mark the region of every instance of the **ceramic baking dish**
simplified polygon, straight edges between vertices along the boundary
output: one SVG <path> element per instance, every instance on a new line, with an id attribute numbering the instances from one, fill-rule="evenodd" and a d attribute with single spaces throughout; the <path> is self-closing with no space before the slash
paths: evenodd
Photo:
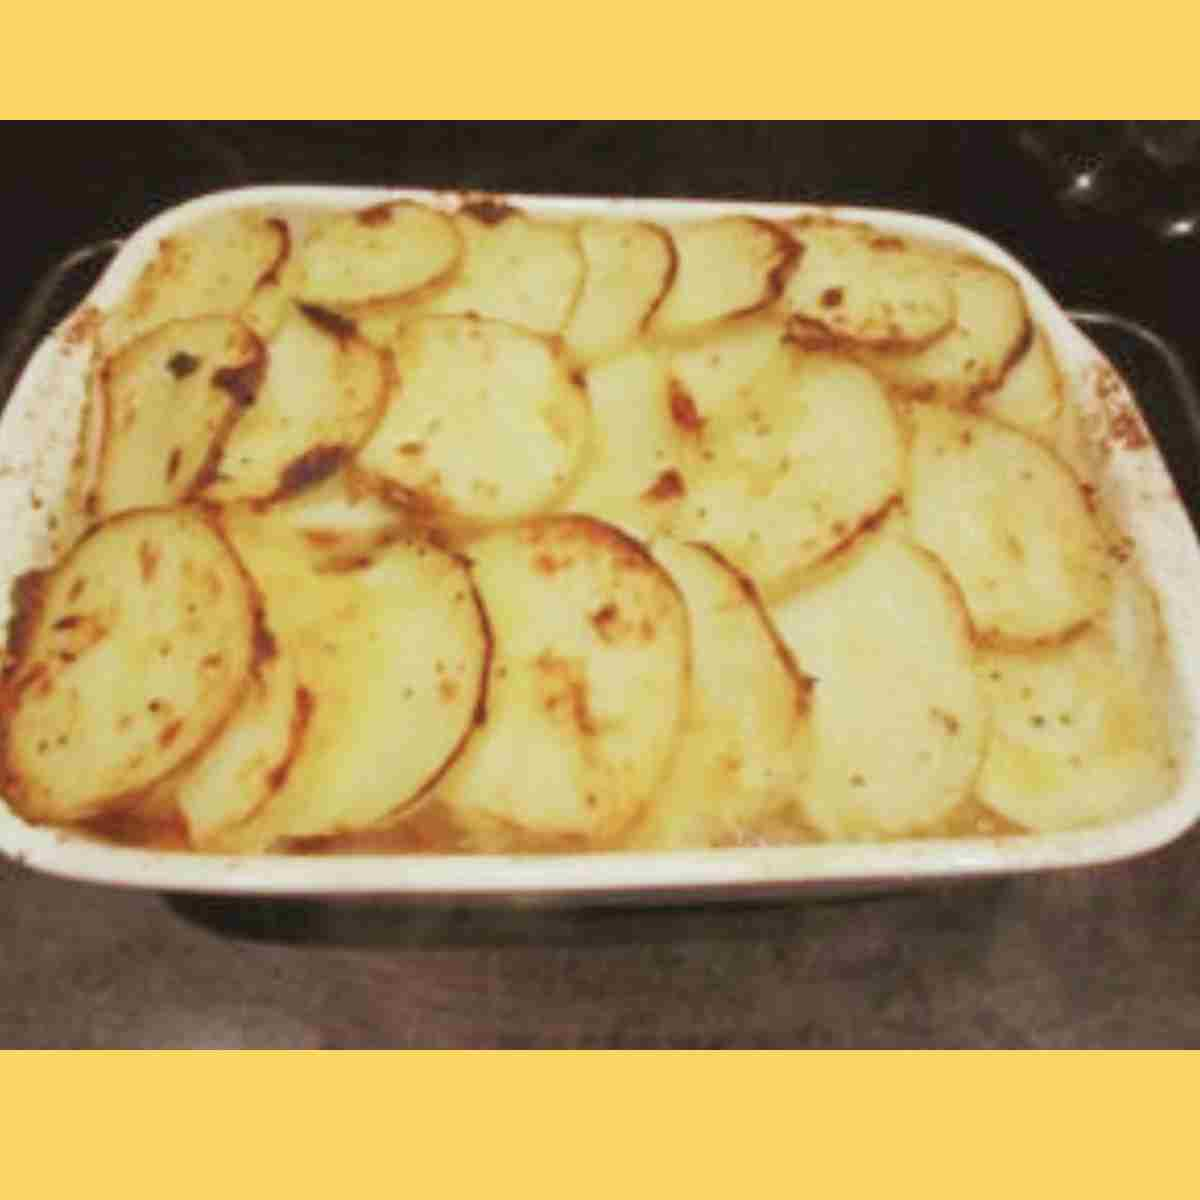
<path id="1" fill-rule="evenodd" d="M 1158 447 L 1113 437 L 1101 483 L 1117 516 L 1139 547 L 1145 573 L 1159 593 L 1174 671 L 1172 706 L 1180 771 L 1177 792 L 1168 802 L 1130 819 L 1098 829 L 1054 835 L 671 852 L 536 856 L 282 856 L 236 857 L 122 848 L 27 824 L 0 802 L 0 851 L 32 868 L 79 880 L 155 890 L 453 901 L 670 903 L 783 895 L 827 895 L 1106 863 L 1152 851 L 1177 837 L 1200 817 L 1200 751 L 1193 736 L 1193 716 L 1200 708 L 1200 546 Z M 16 575 L 53 557 L 51 516 L 65 488 L 75 444 L 96 307 L 106 308 L 121 299 L 162 238 L 200 218 L 233 208 L 269 206 L 352 209 L 402 197 L 453 208 L 463 198 L 456 194 L 368 188 L 285 186 L 233 190 L 202 197 L 164 213 L 127 239 L 83 302 L 40 343 L 21 374 L 0 422 L 0 615 L 7 619 L 9 581 Z M 940 219 L 883 210 L 828 207 L 819 211 L 967 251 L 1007 269 L 1023 285 L 1033 317 L 1043 326 L 1063 367 L 1070 400 L 1094 413 L 1102 430 L 1136 420 L 1134 399 L 1105 357 L 1030 273 L 1006 251 L 973 232 Z M 817 210 L 804 205 L 510 196 L 505 199 L 535 214 L 570 217 L 594 213 L 675 221 L 738 212 L 785 220 Z"/>

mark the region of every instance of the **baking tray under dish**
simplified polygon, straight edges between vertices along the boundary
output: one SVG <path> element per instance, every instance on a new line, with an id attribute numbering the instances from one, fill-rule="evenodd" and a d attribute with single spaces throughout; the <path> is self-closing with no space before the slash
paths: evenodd
<path id="1" fill-rule="evenodd" d="M 1200 750 L 1193 735 L 1193 715 L 1200 710 L 1200 545 L 1162 454 L 1154 442 L 1135 447 L 1113 438 L 1101 483 L 1116 516 L 1138 545 L 1144 572 L 1159 594 L 1174 674 L 1172 703 L 1179 767 L 1178 787 L 1169 801 L 1127 820 L 1090 830 L 1058 834 L 688 851 L 536 855 L 226 856 L 123 848 L 28 824 L 0 802 L 0 851 L 32 868 L 77 880 L 165 891 L 456 901 L 658 903 L 845 894 L 1114 862 L 1154 850 L 1173 840 L 1200 818 Z M 30 321 L 52 308 L 58 285 L 90 255 L 116 254 L 81 303 L 39 342 L 17 380 L 0 424 L 0 577 L 7 620 L 7 585 L 15 575 L 54 557 L 50 518 L 67 486 L 95 324 L 89 315 L 121 300 L 163 238 L 204 217 L 237 208 L 272 206 L 329 210 L 354 209 L 401 197 L 452 208 L 463 200 L 457 193 L 318 186 L 241 188 L 202 197 L 165 212 L 120 243 L 107 243 L 64 261 L 30 297 Z M 1022 284 L 1033 318 L 1042 326 L 1064 371 L 1069 401 L 1112 418 L 1138 409 L 1127 384 L 1082 328 L 1123 330 L 1120 318 L 1065 312 L 1031 273 L 1001 247 L 962 226 L 925 216 L 886 210 L 803 205 L 507 195 L 503 199 L 538 215 L 569 217 L 596 214 L 674 222 L 737 213 L 782 220 L 819 212 L 969 252 L 1006 269 Z M 1127 322 L 1125 330 L 1157 359 L 1175 393 L 1179 416 L 1194 432 L 1200 420 L 1194 391 L 1171 348 Z"/>

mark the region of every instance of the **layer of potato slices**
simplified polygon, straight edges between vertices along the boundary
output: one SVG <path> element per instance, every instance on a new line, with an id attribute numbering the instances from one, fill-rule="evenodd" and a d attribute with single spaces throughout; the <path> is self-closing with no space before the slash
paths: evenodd
<path id="1" fill-rule="evenodd" d="M 464 244 L 464 260 L 448 287 L 436 293 L 423 308 L 430 313 L 448 315 L 473 314 L 507 322 L 544 334 L 563 332 L 583 286 L 585 263 L 575 231 L 570 225 L 533 219 L 515 209 L 487 203 L 465 207 L 453 217 Z"/>
<path id="2" fill-rule="evenodd" d="M 931 830 L 968 797 L 979 767 L 988 729 L 987 709 L 975 671 L 970 627 L 959 591 L 932 556 L 899 538 L 874 534 L 815 580 L 770 611 L 777 628 L 802 669 L 813 676 L 813 744 L 811 774 L 802 798 L 806 817 L 832 839 L 865 839 L 916 834 Z"/>
<path id="3" fill-rule="evenodd" d="M 387 364 L 378 350 L 356 335 L 353 324 L 327 310 L 297 304 L 267 346 L 266 370 L 242 399 L 243 412 L 225 442 L 212 480 L 203 491 L 204 498 L 221 503 L 247 499 L 267 501 L 290 495 L 322 481 L 338 469 L 370 433 L 385 409 L 389 384 Z"/>
<path id="4" fill-rule="evenodd" d="M 216 735 L 243 696 L 261 641 L 259 600 L 253 585 L 225 540 L 198 511 L 183 508 L 128 511 L 94 528 L 53 571 L 25 590 L 10 644 L 14 659 L 3 693 L 7 717 L 4 756 L 8 793 L 23 813 L 35 820 L 76 821 L 119 806 L 184 762 Z"/>
<path id="5" fill-rule="evenodd" d="M 467 741 L 481 709 L 492 645 L 486 620 L 464 560 L 420 539 L 398 540 L 367 555 L 315 560 L 303 536 L 274 515 L 239 506 L 225 510 L 222 521 L 230 539 L 261 588 L 279 652 L 293 663 L 298 685 L 308 692 L 306 727 L 285 779 L 261 810 L 208 840 L 212 848 L 247 852 L 264 851 L 287 839 L 327 836 L 369 828 L 406 812 L 422 797 Z"/>
<path id="6" fill-rule="evenodd" d="M 986 414 L 1021 429 L 1042 440 L 1053 440 L 1064 401 L 1062 378 L 1045 335 L 1040 330 L 1035 332 L 1028 346 L 1006 375 L 1000 387 L 980 397 L 980 410 Z"/>
<path id="7" fill-rule="evenodd" d="M 915 405 L 912 414 L 915 425 L 908 504 L 913 538 L 940 557 L 963 590 L 974 627 L 982 639 L 997 644 L 1020 645 L 1053 641 L 1067 635 L 1095 616 L 1108 600 L 1112 573 L 1108 547 L 1076 476 L 1052 451 L 1023 433 L 982 416 L 926 405 Z"/>
<path id="8" fill-rule="evenodd" d="M 810 756 L 809 683 L 771 625 L 752 583 L 709 547 L 660 539 L 650 547 L 657 561 L 666 568 L 683 593 L 689 615 L 692 651 L 692 679 L 687 716 L 672 772 L 656 794 L 647 817 L 640 825 L 633 843 L 640 848 L 670 849 L 742 844 L 762 837 L 767 826 L 795 813 L 806 782 Z"/>
<path id="9" fill-rule="evenodd" d="M 954 292 L 955 324 L 926 348 L 913 353 L 865 349 L 861 351 L 870 365 L 886 378 L 923 399 L 963 403 L 999 385 L 1032 336 L 1032 327 L 1020 285 L 1004 270 L 971 258 L 946 256 L 941 270 Z"/>
<path id="10" fill-rule="evenodd" d="M 285 782 L 290 766 L 302 743 L 311 704 L 309 692 L 299 684 L 291 659 L 276 650 L 259 661 L 237 708 L 215 738 L 196 757 L 153 788 L 143 802 L 152 813 L 177 812 L 183 819 L 190 845 L 201 850 L 219 840 L 221 835 L 262 809 Z"/>
<path id="11" fill-rule="evenodd" d="M 689 333 L 721 321 L 763 310 L 777 300 L 798 255 L 798 246 L 783 228 L 752 217 L 729 216 L 677 225 L 670 229 L 677 253 L 677 267 L 673 281 L 650 323 L 654 333 L 673 336 Z"/>
<path id="12" fill-rule="evenodd" d="M 574 839 L 574 844 L 597 846 L 612 840 L 640 814 L 665 774 L 677 745 L 687 697 L 690 659 L 688 617 L 677 586 L 641 546 L 613 528 L 588 517 L 540 518 L 490 533 L 467 547 L 495 634 L 495 651 L 486 719 L 438 790 L 471 845 L 493 849 Z"/>
<path id="13" fill-rule="evenodd" d="M 451 216 L 420 204 L 399 201 L 336 216 L 319 225 L 299 250 L 296 289 L 301 300 L 324 307 L 337 308 L 410 298 L 451 278 L 463 256 L 463 239 Z"/>
<path id="14" fill-rule="evenodd" d="M 792 585 L 806 569 L 848 544 L 892 506 L 903 488 L 906 456 L 902 431 L 884 388 L 867 369 L 836 355 L 806 352 L 788 342 L 774 342 L 764 364 L 749 372 L 730 355 L 699 348 L 673 362 L 672 411 L 686 411 L 693 426 L 694 467 L 681 472 L 680 497 L 661 528 L 672 536 L 711 544 L 770 594 Z"/>
<path id="15" fill-rule="evenodd" d="M 99 340 L 106 353 L 114 351 L 122 345 L 168 321 L 218 314 L 236 314 L 253 300 L 256 290 L 269 284 L 283 268 L 292 250 L 288 225 L 280 219 L 244 212 L 230 212 L 207 218 L 162 240 L 155 256 L 142 271 L 125 301 L 105 316 Z"/>
<path id="16" fill-rule="evenodd" d="M 979 780 L 979 797 L 985 805 L 1031 831 L 1044 832 L 1073 829 L 1118 820 L 1162 801 L 1170 791 L 1173 769 L 1164 704 L 1166 688 L 1163 634 L 1154 596 L 1129 568 L 1120 571 L 1110 610 L 1083 632 L 1062 645 L 1016 653 L 995 651 L 980 656 L 979 675 L 993 706 L 995 729 Z"/>
<path id="17" fill-rule="evenodd" d="M 527 516 L 545 509 L 568 487 L 588 444 L 591 418 L 586 392 L 571 378 L 557 343 L 507 323 L 470 317 L 430 317 L 408 326 L 391 346 L 397 376 L 384 417 L 357 455 L 356 466 L 382 494 L 418 515 L 457 522 L 492 523 Z"/>
<path id="18" fill-rule="evenodd" d="M 881 234 L 867 226 L 832 222 L 799 222 L 788 228 L 803 248 L 801 259 L 791 274 L 780 302 L 785 313 L 848 343 L 887 349 L 921 349 L 951 329 L 958 309 L 954 291 L 938 258 L 912 243 Z"/>
<path id="19" fill-rule="evenodd" d="M 583 360 L 593 360 L 626 347 L 641 332 L 670 288 L 676 269 L 676 252 L 670 235 L 662 227 L 646 222 L 591 220 L 579 226 L 579 240 L 586 264 L 585 283 L 564 335 L 572 352 Z"/>
<path id="20" fill-rule="evenodd" d="M 99 374 L 103 429 L 95 491 L 98 513 L 108 515 L 134 508 L 159 506 L 181 501 L 206 482 L 224 439 L 241 413 L 246 381 L 258 377 L 264 366 L 264 347 L 248 328 L 233 317 L 211 316 L 172 321 L 134 340 L 104 362 Z"/>

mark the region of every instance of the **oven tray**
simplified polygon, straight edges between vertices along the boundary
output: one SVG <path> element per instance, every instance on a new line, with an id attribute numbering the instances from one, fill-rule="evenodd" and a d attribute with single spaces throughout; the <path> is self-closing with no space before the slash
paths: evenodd
<path id="1" fill-rule="evenodd" d="M 1176 838 L 1200 818 L 1200 750 L 1193 735 L 1193 715 L 1200 710 L 1200 544 L 1158 446 L 1129 449 L 1117 441 L 1107 456 L 1101 485 L 1116 516 L 1139 547 L 1144 573 L 1159 593 L 1174 675 L 1171 709 L 1179 766 L 1178 790 L 1167 802 L 1127 820 L 1094 829 L 1059 834 L 687 851 L 536 855 L 226 856 L 117 847 L 27 824 L 0 802 L 0 852 L 32 868 L 81 881 L 162 891 L 450 902 L 607 903 L 643 904 L 849 894 L 1114 862 L 1154 850 Z M 18 378 L 0 423 L 0 581 L 5 620 L 12 577 L 53 557 L 49 516 L 66 486 L 85 389 L 95 307 L 106 308 L 122 298 L 163 237 L 199 219 L 235 208 L 268 206 L 352 209 L 402 197 L 451 208 L 463 199 L 458 193 L 319 186 L 241 188 L 205 196 L 166 211 L 120 244 L 95 248 L 117 253 L 83 301 L 38 344 Z M 1045 331 L 1064 371 L 1069 400 L 1094 413 L 1128 411 L 1135 401 L 1110 362 L 1080 329 L 1122 325 L 1120 318 L 1080 313 L 1077 324 L 1022 265 L 998 245 L 958 225 L 930 217 L 880 209 L 782 204 L 511 195 L 501 198 L 538 215 L 569 217 L 593 214 L 676 221 L 735 213 L 782 219 L 816 213 L 869 222 L 884 232 L 924 239 L 967 251 L 1008 270 L 1023 286 L 1032 315 Z M 16 376 L 21 342 L 51 307 L 58 284 L 88 256 L 86 251 L 65 262 L 30 296 L 28 319 L 14 330 L 4 371 Z M 1126 323 L 1160 361 L 1177 394 L 1178 416 L 1194 435 L 1200 415 L 1187 374 L 1169 347 Z"/>

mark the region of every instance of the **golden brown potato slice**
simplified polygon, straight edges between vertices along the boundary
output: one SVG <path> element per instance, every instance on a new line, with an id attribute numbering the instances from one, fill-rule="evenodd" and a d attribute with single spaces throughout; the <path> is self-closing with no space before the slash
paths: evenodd
<path id="1" fill-rule="evenodd" d="M 255 589 L 226 542 L 202 516 L 187 507 L 126 512 L 94 528 L 37 587 L 16 627 L 13 669 L 4 688 L 4 758 L 10 798 L 33 820 L 75 821 L 115 807 L 175 768 L 215 736 L 242 696 L 257 652 L 260 614 Z"/>
<path id="2" fill-rule="evenodd" d="M 95 490 L 98 513 L 108 515 L 134 508 L 165 505 L 180 501 L 204 484 L 220 452 L 222 442 L 244 408 L 264 367 L 264 349 L 256 337 L 236 319 L 216 316 L 173 321 L 131 342 L 104 363 L 98 376 L 103 407 L 103 430 Z"/>
<path id="3" fill-rule="evenodd" d="M 621 349 L 640 333 L 670 288 L 676 269 L 676 254 L 670 235 L 661 227 L 645 222 L 590 220 L 579 226 L 579 241 L 587 265 L 583 289 L 566 331 L 565 339 L 572 352 L 583 359 L 593 360 Z"/>
<path id="4" fill-rule="evenodd" d="M 584 282 L 584 261 L 574 229 L 566 224 L 532 219 L 515 209 L 486 204 L 466 207 L 453 218 L 464 242 L 465 253 L 461 268 L 447 288 L 433 295 L 426 308 L 429 313 L 457 315 L 470 314 L 506 321 L 543 334 L 559 333 L 565 328 Z"/>
<path id="5" fill-rule="evenodd" d="M 551 517 L 497 530 L 467 548 L 495 633 L 495 654 L 486 720 L 438 791 L 474 845 L 498 850 L 524 839 L 578 838 L 593 846 L 615 837 L 636 818 L 661 782 L 677 744 L 686 701 L 690 658 L 687 614 L 676 585 L 643 548 L 610 526 L 585 517 Z"/>
<path id="6" fill-rule="evenodd" d="M 421 540 L 399 540 L 370 554 L 314 563 L 302 536 L 270 512 L 260 516 L 242 505 L 223 514 L 228 535 L 259 584 L 281 653 L 293 663 L 298 683 L 309 694 L 307 724 L 284 781 L 257 814 L 209 839 L 212 848 L 248 852 L 264 851 L 287 839 L 334 835 L 372 827 L 403 812 L 421 798 L 463 746 L 481 711 L 491 646 L 486 620 L 464 561 Z"/>
<path id="7" fill-rule="evenodd" d="M 1170 793 L 1173 767 L 1165 717 L 1166 667 L 1161 624 L 1152 592 L 1127 568 L 1119 574 L 1110 610 L 1089 628 L 1062 645 L 1016 653 L 995 651 L 980 656 L 979 675 L 995 709 L 995 729 L 980 776 L 979 795 L 983 803 L 1008 819 L 1036 832 L 1074 829 L 1120 819 L 1162 801 Z"/>
<path id="8" fill-rule="evenodd" d="M 203 849 L 229 829 L 260 811 L 282 786 L 303 740 L 312 698 L 298 682 L 291 659 L 275 651 L 262 659 L 251 676 L 241 701 L 225 725 L 196 758 L 153 787 L 143 803 L 150 812 L 176 811 L 183 817 L 190 845 Z"/>
<path id="9" fill-rule="evenodd" d="M 433 317 L 416 322 L 402 333 L 392 350 L 397 379 L 381 422 L 357 454 L 356 464 L 385 496 L 417 513 L 461 522 L 492 523 L 530 515 L 546 508 L 568 487 L 588 443 L 590 419 L 587 395 L 572 379 L 555 343 L 504 322 L 467 317 Z"/>
<path id="10" fill-rule="evenodd" d="M 247 212 L 230 212 L 210 217 L 161 241 L 156 255 L 142 272 L 125 301 L 106 316 L 99 340 L 107 353 L 169 321 L 219 314 L 234 315 L 251 302 L 257 288 L 270 286 L 290 257 L 291 241 L 288 226 L 282 219 Z"/>
<path id="11" fill-rule="evenodd" d="M 337 470 L 373 429 L 386 405 L 389 382 L 386 363 L 377 350 L 355 334 L 353 323 L 323 309 L 298 304 L 268 346 L 267 367 L 260 386 L 227 438 L 212 480 L 203 491 L 205 498 L 219 502 L 278 499 L 316 484 Z"/>
<path id="12" fill-rule="evenodd" d="M 679 260 L 674 280 L 653 317 L 652 332 L 666 335 L 680 335 L 723 320 L 762 310 L 774 302 L 780 294 L 799 252 L 796 244 L 784 229 L 758 218 L 731 216 L 677 225 L 670 230 Z"/>
<path id="13" fill-rule="evenodd" d="M 939 823 L 967 798 L 978 768 L 987 735 L 987 710 L 975 672 L 970 628 L 959 591 L 933 557 L 896 537 L 880 535 L 867 538 L 820 578 L 770 610 L 777 628 L 803 670 L 814 677 L 812 766 L 803 806 L 810 821 L 831 838 L 844 839 L 891 837 L 922 832 Z"/>
<path id="14" fill-rule="evenodd" d="M 843 341 L 885 349 L 917 349 L 928 345 L 952 328 L 957 308 L 954 291 L 940 258 L 905 240 L 883 235 L 868 226 L 831 222 L 800 222 L 788 228 L 804 250 L 780 301 L 786 313 Z"/>
<path id="15" fill-rule="evenodd" d="M 928 405 L 915 405 L 912 414 L 916 431 L 912 452 L 912 481 L 908 500 L 913 538 L 940 557 L 962 588 L 975 630 L 983 640 L 1012 645 L 1051 641 L 1065 636 L 1096 615 L 1108 599 L 1111 575 L 1107 546 L 1075 475 L 1052 451 L 1021 432 L 980 416 Z"/>
<path id="16" fill-rule="evenodd" d="M 981 411 L 1044 440 L 1053 439 L 1063 403 L 1063 385 L 1060 373 L 1045 335 L 1040 330 L 1035 332 L 1026 349 L 1008 372 L 998 389 L 982 395 L 980 403 Z"/>
<path id="17" fill-rule="evenodd" d="M 297 291 L 301 300 L 324 307 L 354 306 L 406 298 L 450 279 L 463 257 L 463 240 L 451 216 L 409 201 L 399 201 L 337 216 L 318 226 L 300 249 Z"/>
<path id="18" fill-rule="evenodd" d="M 862 350 L 865 360 L 885 377 L 923 399 L 962 403 L 999 385 L 1032 336 L 1032 327 L 1019 284 L 1003 270 L 970 258 L 946 256 L 943 266 L 955 296 L 955 325 L 926 348 L 915 353 Z"/>
<path id="19" fill-rule="evenodd" d="M 688 712 L 674 768 L 657 793 L 634 841 L 639 848 L 665 849 L 739 844 L 760 837 L 765 824 L 797 810 L 806 781 L 810 754 L 809 713 L 810 681 L 801 673 L 767 617 L 752 583 L 710 548 L 660 539 L 651 550 L 682 590 L 689 614 L 693 669 Z"/>
<path id="20" fill-rule="evenodd" d="M 722 396 L 709 380 L 696 396 L 683 384 L 672 389 L 674 407 L 694 413 L 694 439 L 700 462 L 689 472 L 682 472 L 682 495 L 661 528 L 672 536 L 709 543 L 751 577 L 761 589 L 773 593 L 792 585 L 803 571 L 848 543 L 891 508 L 903 488 L 906 456 L 903 437 L 888 396 L 867 369 L 837 356 L 805 352 L 785 342 L 775 346 L 766 362 L 743 384 Z"/>

